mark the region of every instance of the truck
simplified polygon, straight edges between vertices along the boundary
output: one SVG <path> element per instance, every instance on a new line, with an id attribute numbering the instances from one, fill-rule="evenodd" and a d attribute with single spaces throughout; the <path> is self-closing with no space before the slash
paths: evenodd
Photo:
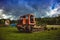
<path id="1" fill-rule="evenodd" d="M 25 14 L 27 15 L 20 16 L 20 17 L 17 24 L 17 29 L 21 32 L 30 32 L 39 31 L 45 29 L 42 27 L 37 27 L 36 24 L 36 20 L 34 15 L 32 14 Z"/>

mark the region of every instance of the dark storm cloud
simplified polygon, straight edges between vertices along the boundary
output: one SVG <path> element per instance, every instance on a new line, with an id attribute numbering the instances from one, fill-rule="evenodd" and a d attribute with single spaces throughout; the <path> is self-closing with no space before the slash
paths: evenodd
<path id="1" fill-rule="evenodd" d="M 34 13 L 36 17 L 43 17 L 47 16 L 48 12 L 50 14 L 49 12 L 51 11 L 50 8 L 53 10 L 54 10 L 56 5 L 60 3 L 60 1 L 58 0 L 0 0 L 0 9 L 3 9 L 4 12 L 2 13 L 5 14 L 6 18 L 8 14 L 9 15 L 13 17 L 8 17 L 14 19 L 15 19 L 19 17 L 21 15 L 27 14 L 30 13 Z"/>

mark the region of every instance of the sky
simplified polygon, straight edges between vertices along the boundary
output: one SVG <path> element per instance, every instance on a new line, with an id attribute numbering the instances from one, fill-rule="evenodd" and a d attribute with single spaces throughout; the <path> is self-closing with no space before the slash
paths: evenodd
<path id="1" fill-rule="evenodd" d="M 58 17 L 56 16 L 60 15 L 60 0 L 0 0 L 0 19 L 9 19 L 14 20 L 18 19 L 21 15 L 30 14 L 34 14 L 36 18 L 37 17 L 40 18 L 38 17 L 42 18 L 47 17 Z"/>

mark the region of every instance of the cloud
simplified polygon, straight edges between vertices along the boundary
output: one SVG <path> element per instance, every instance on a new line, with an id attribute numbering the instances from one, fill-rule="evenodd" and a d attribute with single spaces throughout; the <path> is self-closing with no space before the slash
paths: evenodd
<path id="1" fill-rule="evenodd" d="M 0 9 L 0 19 L 9 19 L 13 20 L 15 17 L 16 16 L 10 15 L 5 14 L 3 9 Z"/>
<path id="2" fill-rule="evenodd" d="M 6 0 L 2 1 L 2 0 L 0 2 L 0 16 L 1 14 L 0 19 L 5 18 L 3 19 L 8 19 L 8 18 L 12 20 L 18 19 L 19 17 L 20 16 L 26 14 L 32 13 L 35 14 L 36 17 L 47 17 L 50 16 L 48 17 L 58 16 L 56 15 L 60 14 L 60 10 L 59 12 L 60 8 L 59 9 L 60 5 L 59 3 L 60 3 L 58 0 L 8 0 L 4 1 Z M 58 1 L 58 2 L 57 3 L 57 1 Z"/>
<path id="3" fill-rule="evenodd" d="M 49 11 L 45 12 L 48 14 L 45 16 L 54 17 L 55 17 L 59 15 L 60 13 L 59 14 L 60 10 L 60 3 L 57 3 L 53 4 L 53 5 L 49 7 Z"/>

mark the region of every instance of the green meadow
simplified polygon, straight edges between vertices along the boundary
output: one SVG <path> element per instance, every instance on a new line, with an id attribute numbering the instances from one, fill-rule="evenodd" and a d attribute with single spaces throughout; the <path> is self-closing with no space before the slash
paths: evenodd
<path id="1" fill-rule="evenodd" d="M 0 27 L 0 40 L 60 40 L 60 29 L 54 30 L 47 31 L 49 30 L 47 30 L 38 32 L 28 33 L 20 33 L 17 29 L 16 27 Z"/>

